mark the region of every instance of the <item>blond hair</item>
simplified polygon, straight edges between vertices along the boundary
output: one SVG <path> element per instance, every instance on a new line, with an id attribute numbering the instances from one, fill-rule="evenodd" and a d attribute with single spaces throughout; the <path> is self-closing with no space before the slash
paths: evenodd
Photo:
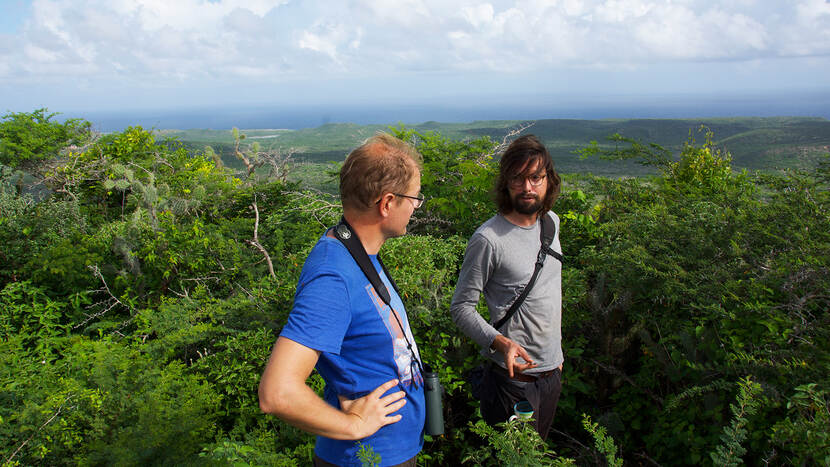
<path id="1" fill-rule="evenodd" d="M 389 134 L 379 132 L 349 154 L 340 170 L 340 194 L 343 207 L 364 210 L 375 204 L 384 193 L 404 193 L 420 168 L 421 156 L 413 146 Z"/>

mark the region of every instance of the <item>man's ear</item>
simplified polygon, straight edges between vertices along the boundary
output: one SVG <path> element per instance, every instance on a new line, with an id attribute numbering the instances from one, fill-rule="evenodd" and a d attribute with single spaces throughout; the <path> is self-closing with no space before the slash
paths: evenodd
<path id="1" fill-rule="evenodd" d="M 389 216 L 395 197 L 392 193 L 385 193 L 381 198 L 377 205 L 379 215 L 383 218 Z"/>

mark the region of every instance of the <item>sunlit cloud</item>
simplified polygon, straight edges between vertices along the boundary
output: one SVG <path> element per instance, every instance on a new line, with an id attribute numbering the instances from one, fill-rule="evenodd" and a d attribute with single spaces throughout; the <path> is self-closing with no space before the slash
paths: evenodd
<path id="1" fill-rule="evenodd" d="M 0 82 L 4 87 L 60 80 L 83 80 L 137 87 L 164 86 L 170 83 L 205 83 L 212 81 L 240 87 L 325 79 L 378 79 L 382 76 L 478 74 L 555 75 L 594 70 L 646 70 L 653 66 L 674 67 L 703 63 L 757 66 L 771 60 L 796 59 L 826 68 L 830 57 L 830 3 L 825 0 L 795 0 L 787 2 L 752 0 L 350 0 L 335 2 L 310 0 L 34 0 L 22 25 L 1 36 L 0 51 Z"/>
<path id="2" fill-rule="evenodd" d="M 529 70 L 566 65 L 586 66 L 614 63 L 637 66 L 659 60 L 749 60 L 764 57 L 827 55 L 830 51 L 830 3 L 823 0 L 805 0 L 781 3 L 773 13 L 751 1 L 707 1 L 592 0 L 493 2 L 451 2 L 364 0 L 341 3 L 307 2 L 301 7 L 285 0 L 225 1 L 183 0 L 92 0 L 84 2 L 65 0 L 34 0 L 31 16 L 20 33 L 13 37 L 21 66 L 9 65 L 4 75 L 37 75 L 55 71 L 53 65 L 62 62 L 75 70 L 78 61 L 103 74 L 163 73 L 166 66 L 179 67 L 177 72 L 197 77 L 220 65 L 242 76 L 258 75 L 252 68 L 260 67 L 263 74 L 273 71 L 273 62 L 285 63 L 295 74 L 337 70 L 346 73 L 362 70 L 383 57 L 384 66 L 399 69 L 485 70 L 502 65 L 508 56 L 512 67 Z"/>

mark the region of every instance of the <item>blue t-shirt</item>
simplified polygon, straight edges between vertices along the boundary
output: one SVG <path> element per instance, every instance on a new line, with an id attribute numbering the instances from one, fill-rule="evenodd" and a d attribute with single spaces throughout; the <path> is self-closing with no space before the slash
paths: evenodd
<path id="1" fill-rule="evenodd" d="M 400 421 L 383 427 L 374 434 L 360 441 L 381 456 L 382 465 L 398 464 L 415 456 L 422 449 L 425 406 L 422 375 L 412 361 L 403 332 L 418 354 L 402 301 L 383 272 L 375 254 L 369 257 L 390 293 L 392 305 L 403 326 L 403 331 L 390 309 L 380 298 L 346 248 L 338 240 L 324 235 L 313 248 L 305 262 L 295 294 L 294 305 L 281 336 L 321 352 L 316 368 L 325 381 L 324 399 L 335 408 L 340 409 L 338 394 L 350 399 L 362 397 L 389 380 L 397 378 L 401 383 L 387 392 L 406 391 L 406 403 L 396 414 L 403 415 Z M 357 456 L 359 443 L 352 440 L 335 440 L 318 435 L 315 451 L 318 456 L 328 462 L 342 466 L 362 465 Z"/>

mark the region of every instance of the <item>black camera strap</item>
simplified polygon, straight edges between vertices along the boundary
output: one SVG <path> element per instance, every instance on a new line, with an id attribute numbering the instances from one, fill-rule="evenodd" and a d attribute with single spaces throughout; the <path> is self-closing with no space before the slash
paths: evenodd
<path id="1" fill-rule="evenodd" d="M 541 246 L 537 258 L 532 276 L 530 280 L 522 292 L 510 307 L 506 313 L 494 326 L 497 329 L 501 328 L 516 312 L 524 301 L 535 284 L 538 275 L 544 264 L 547 255 L 551 256 L 563 263 L 563 255 L 555 251 L 550 247 L 556 234 L 556 226 L 554 222 L 546 212 L 540 219 L 541 226 L 540 233 L 540 240 Z"/>
<path id="2" fill-rule="evenodd" d="M 413 361 L 417 362 L 418 368 L 423 376 L 424 366 L 414 350 L 398 314 L 392 307 L 390 293 L 377 272 L 359 238 L 343 216 L 340 221 L 334 228 L 334 235 L 346 248 L 381 299 L 391 310 L 400 327 Z M 401 295 L 396 283 L 388 271 L 379 254 L 377 259 L 383 271 L 399 297 Z"/>

